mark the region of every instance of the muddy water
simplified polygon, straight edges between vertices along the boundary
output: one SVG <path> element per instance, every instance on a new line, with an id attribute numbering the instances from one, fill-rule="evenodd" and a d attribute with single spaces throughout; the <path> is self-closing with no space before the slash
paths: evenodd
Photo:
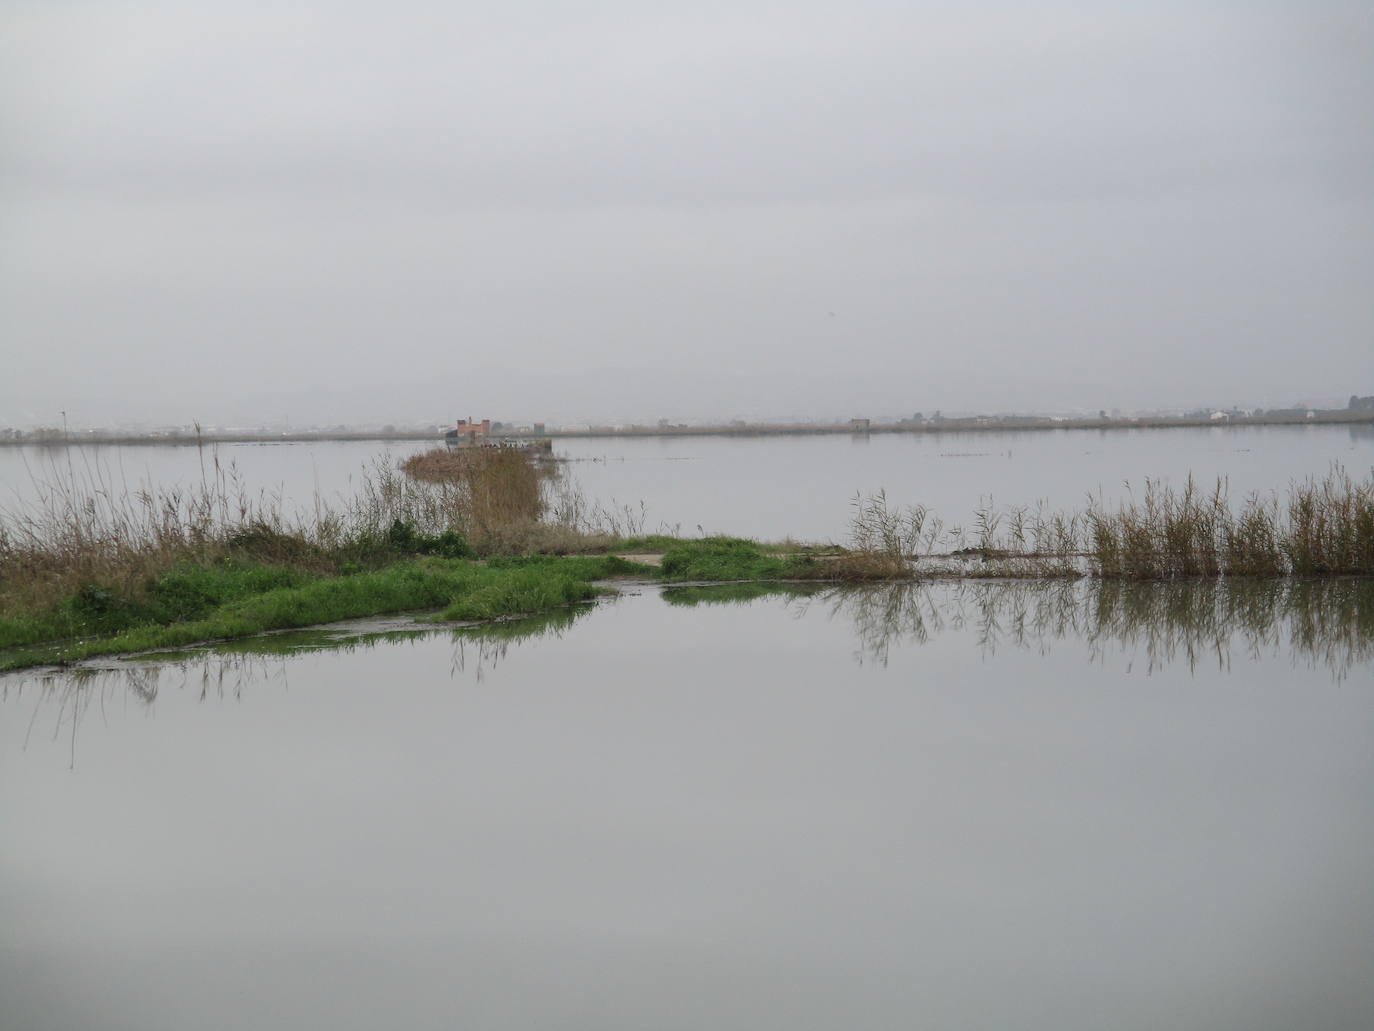
<path id="1" fill-rule="evenodd" d="M 1224 476 L 1237 503 L 1249 492 L 1285 488 L 1291 480 L 1324 475 L 1337 462 L 1358 478 L 1374 470 L 1374 427 L 1301 426 L 1195 429 L 805 437 L 557 440 L 555 450 L 591 506 L 601 506 L 629 529 L 722 532 L 767 539 L 846 540 L 852 496 L 884 489 L 897 505 L 923 504 L 947 523 L 968 523 L 977 507 L 989 498 L 995 506 L 1081 507 L 1089 493 L 1113 503 L 1151 478 L 1180 485 L 1190 473 L 1207 485 Z M 391 466 L 430 445 L 419 443 L 348 442 L 344 443 L 223 445 L 200 453 L 195 447 L 0 448 L 0 508 L 34 500 L 36 481 L 94 481 L 116 493 L 144 485 L 194 485 L 227 469 L 250 497 L 282 498 L 284 508 L 312 513 L 316 496 L 327 502 L 356 495 L 361 477 L 374 460 Z"/>
<path id="2" fill-rule="evenodd" d="M 356 1028 L 1364 1028 L 1374 1019 L 1374 804 L 1374 630 L 1369 583 L 1251 590 L 976 584 L 866 591 L 642 590 L 617 601 L 493 633 L 410 633 L 394 622 L 347 635 L 296 634 L 250 646 L 0 681 L 0 1023 L 21 1029 Z"/>

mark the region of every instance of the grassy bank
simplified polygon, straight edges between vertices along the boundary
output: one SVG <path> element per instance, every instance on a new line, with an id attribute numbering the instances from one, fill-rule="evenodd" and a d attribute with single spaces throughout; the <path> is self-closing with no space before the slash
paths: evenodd
<path id="1" fill-rule="evenodd" d="M 335 576 L 309 575 L 279 567 L 228 563 L 210 567 L 179 566 L 150 585 L 142 601 L 113 594 L 103 588 L 86 590 L 43 612 L 0 620 L 0 669 L 185 645 L 403 611 L 440 610 L 437 619 L 467 621 L 540 613 L 593 598 L 596 579 L 649 573 L 649 568 L 609 557 L 542 558 L 531 562 L 487 565 L 464 559 L 421 558 L 401 561 L 377 571 Z"/>
<path id="2" fill-rule="evenodd" d="M 484 558 L 429 556 L 396 557 L 400 545 L 443 551 L 452 541 L 419 537 L 409 530 L 397 529 L 388 548 L 392 560 L 378 569 L 341 571 L 313 568 L 320 556 L 306 549 L 296 554 L 278 554 L 273 561 L 224 554 L 207 563 L 183 562 L 128 589 L 92 582 L 54 601 L 0 617 L 0 670 L 49 663 L 67 663 L 96 656 L 177 647 L 389 613 L 426 610 L 442 621 L 479 621 L 550 612 L 595 597 L 597 581 L 628 577 L 680 582 L 819 578 L 825 569 L 813 556 L 771 552 L 755 542 L 733 538 L 681 539 L 657 537 L 612 540 L 616 550 L 632 552 L 663 548 L 661 566 L 644 565 L 610 553 L 594 555 L 495 555 Z"/>

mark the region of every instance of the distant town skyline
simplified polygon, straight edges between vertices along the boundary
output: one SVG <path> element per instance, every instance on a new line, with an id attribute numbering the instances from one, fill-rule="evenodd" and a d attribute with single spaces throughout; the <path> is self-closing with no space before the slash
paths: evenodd
<path id="1" fill-rule="evenodd" d="M 904 413 L 872 412 L 764 416 L 745 419 L 739 416 L 704 416 L 681 412 L 671 417 L 549 419 L 543 416 L 506 416 L 486 419 L 498 430 L 506 428 L 546 426 L 551 430 L 594 427 L 615 428 L 683 428 L 736 425 L 842 425 L 854 420 L 870 421 L 877 426 L 945 418 L 955 420 L 979 417 L 1092 419 L 1095 415 L 1121 419 L 1239 413 L 1243 415 L 1311 410 L 1344 412 L 1355 400 L 1359 411 L 1374 409 L 1374 397 L 1349 396 L 1343 404 L 1335 395 L 1271 405 L 1225 404 L 1100 409 L 959 408 L 919 410 Z M 464 421 L 467 415 L 427 418 L 409 417 L 324 420 L 294 420 L 287 416 L 263 419 L 212 420 L 150 420 L 94 421 L 64 410 L 53 420 L 22 424 L 0 418 L 0 433 L 69 432 L 75 434 L 97 431 L 146 433 L 175 430 L 212 433 L 257 432 L 282 430 L 354 432 L 380 431 L 385 433 L 447 428 Z"/>

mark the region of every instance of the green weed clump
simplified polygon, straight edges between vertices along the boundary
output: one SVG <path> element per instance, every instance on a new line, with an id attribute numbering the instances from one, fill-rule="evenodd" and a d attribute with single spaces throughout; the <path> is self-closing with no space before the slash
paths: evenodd
<path id="1" fill-rule="evenodd" d="M 209 566 L 181 563 L 132 592 L 98 584 L 88 584 L 46 609 L 0 619 L 0 649 L 59 639 L 117 634 L 137 627 L 199 620 L 225 604 L 277 589 L 299 587 L 315 578 L 312 574 L 286 567 L 226 559 Z"/>
<path id="2" fill-rule="evenodd" d="M 592 599 L 596 594 L 596 588 L 586 581 L 568 573 L 553 573 L 537 568 L 515 568 L 500 576 L 474 586 L 443 609 L 437 618 L 448 621 L 489 620 L 504 616 L 531 614 Z"/>
<path id="3" fill-rule="evenodd" d="M 660 569 L 662 578 L 667 581 L 715 581 L 785 579 L 794 572 L 793 566 L 779 556 L 765 553 L 757 542 L 745 539 L 717 536 L 693 540 L 678 541 L 663 553 Z"/>
<path id="4" fill-rule="evenodd" d="M 412 524 L 396 518 L 388 530 L 387 544 L 398 553 L 409 555 L 434 555 L 446 558 L 464 558 L 473 556 L 473 551 L 463 535 L 452 529 L 447 529 L 437 534 L 418 533 Z"/>

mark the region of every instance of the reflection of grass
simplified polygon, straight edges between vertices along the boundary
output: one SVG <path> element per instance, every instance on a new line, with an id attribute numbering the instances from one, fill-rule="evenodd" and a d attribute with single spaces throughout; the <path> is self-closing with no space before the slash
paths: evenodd
<path id="1" fill-rule="evenodd" d="M 510 648 L 544 636 L 560 637 L 576 621 L 592 610 L 588 606 L 576 606 L 557 610 L 540 615 L 510 620 L 501 620 L 470 627 L 457 628 L 452 632 L 455 641 L 454 668 L 464 671 L 471 665 L 478 680 L 505 658 Z"/>
<path id="2" fill-rule="evenodd" d="M 779 582 L 749 582 L 701 586 L 668 587 L 662 591 L 663 600 L 671 605 L 689 607 L 701 605 L 741 605 L 765 596 L 807 597 L 823 589 L 820 585 Z"/>
<path id="3" fill-rule="evenodd" d="M 249 655 L 278 656 L 349 650 L 416 639 L 437 632 L 429 628 L 358 632 L 346 630 L 319 630 L 311 629 L 265 634 L 239 640 L 218 643 L 213 649 L 223 655 Z"/>
<path id="4" fill-rule="evenodd" d="M 381 630 L 356 629 L 349 625 L 268 633 L 238 640 L 222 641 L 192 649 L 147 652 L 137 655 L 137 663 L 188 663 L 214 656 L 222 659 L 233 656 L 283 656 L 330 652 L 343 652 L 418 639 L 448 632 L 456 639 L 516 643 L 551 634 L 557 636 L 591 610 L 584 606 L 574 606 L 534 616 L 501 619 L 477 625 L 448 628 L 433 626 L 418 626 Z"/>
<path id="5" fill-rule="evenodd" d="M 220 656 L 281 656 L 350 650 L 385 643 L 394 643 L 438 633 L 437 628 L 421 628 L 363 632 L 344 630 L 307 630 L 266 633 L 243 639 L 220 641 L 195 648 L 176 650 L 158 650 L 140 653 L 132 660 L 140 663 L 149 662 L 184 663 L 201 659 L 212 654 Z"/>

